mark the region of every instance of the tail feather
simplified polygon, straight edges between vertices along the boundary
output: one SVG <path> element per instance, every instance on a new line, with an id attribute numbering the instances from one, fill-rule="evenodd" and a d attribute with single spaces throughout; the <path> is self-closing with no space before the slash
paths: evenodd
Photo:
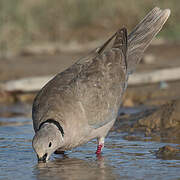
<path id="1" fill-rule="evenodd" d="M 127 60 L 128 66 L 128 72 L 131 73 L 135 69 L 137 64 L 138 64 L 142 57 L 143 53 L 148 46 L 151 42 L 154 36 L 160 31 L 164 24 L 167 20 L 170 14 L 170 10 L 169 9 L 161 10 L 160 9 L 156 7 L 149 13 L 146 16 L 134 29 L 128 36 L 128 56 Z"/>
<path id="2" fill-rule="evenodd" d="M 116 38 L 117 32 L 113 34 L 103 45 L 96 49 L 96 53 L 100 54 L 105 50 L 108 45 L 114 38 L 115 36 Z"/>

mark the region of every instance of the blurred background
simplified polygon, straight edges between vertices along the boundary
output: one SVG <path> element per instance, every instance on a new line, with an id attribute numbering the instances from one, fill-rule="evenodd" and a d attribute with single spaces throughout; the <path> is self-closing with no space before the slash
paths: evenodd
<path id="1" fill-rule="evenodd" d="M 170 8 L 172 12 L 171 18 L 167 23 L 165 27 L 159 36 L 171 40 L 179 41 L 180 37 L 180 25 L 179 21 L 180 17 L 179 8 L 179 1 L 177 0 L 170 1 L 160 0 L 138 0 L 140 1 L 128 0 L 124 1 L 118 0 L 114 0 L 110 1 L 106 0 L 62 0 L 55 0 L 51 1 L 47 0 L 0 0 L 0 55 L 5 56 L 15 54 L 20 51 L 31 45 L 42 45 L 56 43 L 64 43 L 66 44 L 72 42 L 86 43 L 104 38 L 113 32 L 117 30 L 117 28 L 124 26 L 131 30 L 153 7 L 157 6 L 163 8 Z"/>

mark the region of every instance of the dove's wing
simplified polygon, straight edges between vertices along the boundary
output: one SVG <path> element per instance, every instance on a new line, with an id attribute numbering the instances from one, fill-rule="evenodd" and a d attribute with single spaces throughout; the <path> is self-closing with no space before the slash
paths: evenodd
<path id="1" fill-rule="evenodd" d="M 80 102 L 81 106 L 90 126 L 94 128 L 98 128 L 103 126 L 116 118 L 117 114 L 122 98 L 121 98 L 126 86 L 127 81 L 126 74 L 127 66 L 126 62 L 127 42 L 127 30 L 124 28 L 119 30 L 115 33 L 116 35 L 115 40 L 110 50 L 103 53 L 99 56 L 97 56 L 93 63 L 89 66 L 85 73 L 79 78 L 79 87 L 81 87 L 80 94 L 82 98 Z M 85 78 L 85 82 L 81 81 Z"/>

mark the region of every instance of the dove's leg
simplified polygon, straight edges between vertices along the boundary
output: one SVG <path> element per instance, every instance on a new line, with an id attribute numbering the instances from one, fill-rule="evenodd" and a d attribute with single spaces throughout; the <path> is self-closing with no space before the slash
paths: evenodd
<path id="1" fill-rule="evenodd" d="M 101 152 L 104 146 L 104 137 L 101 137 L 97 138 L 97 140 L 98 144 L 96 153 L 97 155 L 101 154 Z"/>

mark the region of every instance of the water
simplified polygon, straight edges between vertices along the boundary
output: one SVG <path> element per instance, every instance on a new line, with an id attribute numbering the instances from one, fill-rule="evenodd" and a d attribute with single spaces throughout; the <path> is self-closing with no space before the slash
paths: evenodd
<path id="1" fill-rule="evenodd" d="M 4 122 L 0 128 L 0 179 L 5 180 L 17 179 L 20 180 L 64 180 L 92 180 L 96 179 L 100 180 L 127 179 L 161 179 L 165 180 L 172 179 L 180 179 L 180 160 L 173 159 L 169 160 L 165 160 L 157 158 L 154 152 L 160 147 L 168 144 L 166 143 L 136 141 L 128 141 L 123 139 L 123 134 L 114 132 L 110 133 L 106 140 L 105 148 L 103 149 L 103 153 L 101 157 L 97 158 L 95 154 L 96 146 L 96 142 L 95 140 L 84 145 L 67 152 L 65 155 L 53 155 L 48 163 L 37 163 L 36 155 L 33 151 L 31 144 L 31 140 L 33 136 L 32 120 L 29 118 L 18 117 L 14 118 L 0 118 L 0 122 Z"/>

